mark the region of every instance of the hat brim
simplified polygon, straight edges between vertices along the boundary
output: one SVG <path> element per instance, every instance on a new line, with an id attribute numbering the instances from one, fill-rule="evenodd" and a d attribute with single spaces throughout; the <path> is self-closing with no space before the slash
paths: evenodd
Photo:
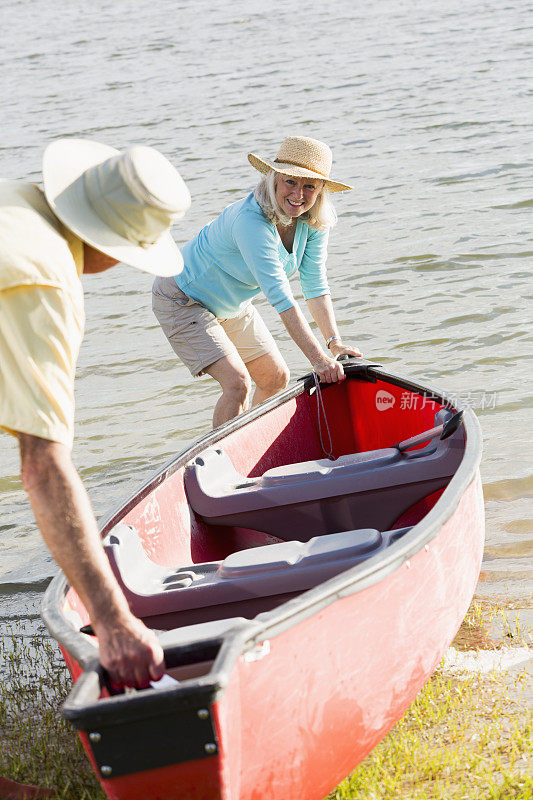
<path id="1" fill-rule="evenodd" d="M 286 174 L 295 177 L 307 177 L 322 180 L 325 184 L 330 192 L 336 192 L 345 191 L 355 188 L 347 184 L 327 178 L 318 173 L 308 169 L 290 164 L 274 162 L 269 162 L 252 153 L 248 153 L 248 159 L 252 166 L 259 171 L 265 174 L 271 169 L 280 174 Z"/>
<path id="2" fill-rule="evenodd" d="M 48 203 L 61 222 L 81 239 L 95 249 L 121 262 L 158 276 L 174 276 L 183 270 L 183 257 L 169 232 L 165 234 L 154 244 L 147 248 L 134 244 L 114 231 L 97 215 L 87 196 L 82 174 L 88 169 L 121 152 L 110 146 L 82 139 L 60 139 L 48 145 L 43 156 L 43 180 L 45 195 Z"/>

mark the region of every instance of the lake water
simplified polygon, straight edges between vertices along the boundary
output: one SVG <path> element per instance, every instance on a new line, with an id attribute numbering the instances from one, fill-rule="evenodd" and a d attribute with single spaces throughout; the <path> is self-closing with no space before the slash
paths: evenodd
<path id="1" fill-rule="evenodd" d="M 250 150 L 272 158 L 283 136 L 296 132 L 328 141 L 334 150 L 333 177 L 354 184 L 356 190 L 335 197 L 340 221 L 331 236 L 329 273 L 341 334 L 387 368 L 458 396 L 478 412 L 484 435 L 482 474 L 486 501 L 487 543 L 478 595 L 513 602 L 531 619 L 533 588 L 533 466 L 531 452 L 531 206 L 531 101 L 526 74 L 533 36 L 526 26 L 527 3 L 517 0 L 496 4 L 479 0 L 382 0 L 378 3 L 338 2 L 159 0 L 70 2 L 3 0 L 0 63 L 3 120 L 0 153 L 2 177 L 39 179 L 43 147 L 56 136 L 83 136 L 121 148 L 137 142 L 157 146 L 177 165 L 192 191 L 193 207 L 174 232 L 182 243 L 230 203 L 252 190 L 258 177 L 245 158 Z M 107 274 L 85 278 L 87 326 L 77 374 L 77 431 L 74 457 L 99 516 L 126 496 L 156 468 L 208 428 L 217 390 L 208 378 L 192 383 L 185 368 L 177 362 L 150 311 L 150 277 L 121 265 Z M 40 596 L 56 568 L 41 541 L 18 477 L 18 457 L 14 441 L 3 434 L 0 438 L 0 620 L 36 625 Z M 258 305 L 276 335 L 294 378 L 310 370 L 307 362 L 288 337 L 274 311 L 260 299 Z"/>

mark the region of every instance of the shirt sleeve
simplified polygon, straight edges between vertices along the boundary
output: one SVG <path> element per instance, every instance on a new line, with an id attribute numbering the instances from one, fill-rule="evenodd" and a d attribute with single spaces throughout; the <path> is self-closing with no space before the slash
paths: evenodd
<path id="1" fill-rule="evenodd" d="M 257 283 L 273 307 L 280 313 L 294 306 L 295 302 L 290 286 L 288 278 L 279 259 L 278 244 L 274 227 L 265 219 L 264 221 L 252 214 L 239 214 L 235 220 L 232 229 L 234 240 L 246 264 Z"/>
<path id="2" fill-rule="evenodd" d="M 329 231 L 318 231 L 309 227 L 308 237 L 301 263 L 299 269 L 300 280 L 303 293 L 306 300 L 315 298 L 330 293 L 330 289 L 328 283 L 326 270 L 327 248 L 329 235 Z"/>

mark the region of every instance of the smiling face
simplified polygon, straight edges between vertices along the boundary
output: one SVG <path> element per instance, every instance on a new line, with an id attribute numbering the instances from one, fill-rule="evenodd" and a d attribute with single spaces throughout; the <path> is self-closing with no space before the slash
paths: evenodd
<path id="1" fill-rule="evenodd" d="M 323 181 L 313 178 L 295 177 L 279 173 L 276 177 L 275 192 L 277 201 L 282 211 L 290 217 L 295 219 L 308 211 L 312 208 L 323 185 Z"/>

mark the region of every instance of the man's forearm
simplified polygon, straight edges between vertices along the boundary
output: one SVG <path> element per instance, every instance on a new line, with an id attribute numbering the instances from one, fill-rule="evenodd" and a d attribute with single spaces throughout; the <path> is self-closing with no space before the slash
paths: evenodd
<path id="1" fill-rule="evenodd" d="M 53 556 L 82 599 L 92 619 L 103 620 L 129 612 L 127 603 L 115 579 L 102 547 L 100 536 L 87 493 L 65 447 L 59 443 L 47 442 L 30 453 L 26 451 L 23 442 L 28 440 L 23 437 L 21 441 L 22 459 L 22 477 L 41 533 Z"/>
<path id="2" fill-rule="evenodd" d="M 64 445 L 25 434 L 19 434 L 23 483 L 31 502 L 38 526 L 52 554 L 81 598 L 88 611 L 94 630 L 98 638 L 100 660 L 116 687 L 127 686 L 146 687 L 150 681 L 159 679 L 164 671 L 163 651 L 154 633 L 132 614 L 104 553 L 98 529 L 87 493 Z"/>

